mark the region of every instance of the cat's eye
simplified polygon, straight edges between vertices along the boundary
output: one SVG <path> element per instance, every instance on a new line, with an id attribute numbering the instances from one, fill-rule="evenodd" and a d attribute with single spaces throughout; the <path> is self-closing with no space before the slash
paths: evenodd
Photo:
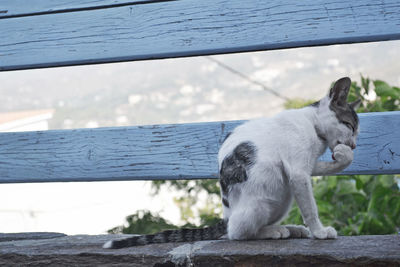
<path id="1" fill-rule="evenodd" d="M 344 125 L 345 123 L 346 127 L 347 127 L 354 132 L 354 128 L 353 127 L 350 123 L 346 122 L 343 122 Z"/>

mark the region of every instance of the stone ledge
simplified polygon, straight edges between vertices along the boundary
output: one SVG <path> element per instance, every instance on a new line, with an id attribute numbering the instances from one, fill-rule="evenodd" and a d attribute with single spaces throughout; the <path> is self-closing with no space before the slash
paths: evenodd
<path id="1" fill-rule="evenodd" d="M 158 244 L 115 250 L 102 249 L 103 242 L 120 237 L 120 235 L 102 235 L 96 236 L 78 235 L 74 236 L 53 237 L 49 239 L 30 239 L 0 242 L 0 265 L 11 266 L 24 266 L 28 265 L 37 266 L 111 266 L 240 266 L 270 266 L 293 265 L 307 266 L 311 265 L 338 266 L 344 265 L 381 266 L 400 266 L 400 236 L 396 235 L 340 237 L 335 240 L 325 240 L 303 239 L 242 241 L 217 240 L 213 241 L 202 241 L 191 243 L 174 243 Z"/>
<path id="2" fill-rule="evenodd" d="M 61 233 L 47 232 L 27 232 L 25 233 L 0 233 L 0 242 L 10 241 L 23 240 L 48 239 L 62 237 L 66 236 L 67 235 Z"/>

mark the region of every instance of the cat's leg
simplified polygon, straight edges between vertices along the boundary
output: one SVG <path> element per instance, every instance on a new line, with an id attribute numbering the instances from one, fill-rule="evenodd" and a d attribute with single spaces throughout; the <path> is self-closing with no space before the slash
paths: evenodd
<path id="1" fill-rule="evenodd" d="M 279 225 L 266 225 L 260 228 L 264 220 L 255 214 L 248 218 L 249 212 L 243 213 L 236 212 L 229 218 L 228 225 L 228 238 L 232 240 L 238 240 L 261 239 L 284 239 L 290 237 L 290 232 L 285 226 Z"/>
<path id="2" fill-rule="evenodd" d="M 240 210 L 238 209 L 233 212 L 229 218 L 227 228 L 227 235 L 228 239 L 233 240 L 244 240 L 255 239 L 257 234 L 260 221 L 258 218 L 260 217 L 251 209 L 251 205 L 248 209 L 244 209 Z"/>
<path id="3" fill-rule="evenodd" d="M 227 234 L 229 239 L 234 240 L 263 239 L 275 239 L 288 238 L 290 234 L 289 230 L 284 226 L 273 224 L 280 220 L 281 214 L 277 216 L 274 205 L 269 205 L 265 203 L 261 206 L 260 203 L 251 203 L 248 199 L 241 209 L 234 210 L 228 220 Z"/>
<path id="4" fill-rule="evenodd" d="M 327 162 L 317 161 L 314 167 L 312 172 L 312 176 L 332 175 L 341 171 L 350 165 L 353 160 L 353 153 L 352 149 L 348 146 L 343 144 L 340 144 L 335 147 L 333 153 L 333 157 L 336 159 L 332 162 Z"/>
<path id="5" fill-rule="evenodd" d="M 292 192 L 299 207 L 304 221 L 309 228 L 313 237 L 319 239 L 336 238 L 337 236 L 336 230 L 332 227 L 324 227 L 320 221 L 318 216 L 318 212 L 316 203 L 314 198 L 312 189 L 310 176 L 305 173 L 297 172 L 299 173 L 290 173 L 290 185 Z"/>

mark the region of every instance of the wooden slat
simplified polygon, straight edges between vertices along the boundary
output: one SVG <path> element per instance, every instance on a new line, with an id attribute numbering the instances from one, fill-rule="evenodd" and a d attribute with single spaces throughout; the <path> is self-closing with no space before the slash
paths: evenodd
<path id="1" fill-rule="evenodd" d="M 27 182 L 87 181 L 120 180 L 217 178 L 217 151 L 226 134 L 241 122 L 239 121 L 172 125 L 161 125 L 134 127 L 108 128 L 37 132 L 5 133 L 0 133 L 0 183 Z M 400 173 L 400 112 L 360 114 L 361 130 L 353 164 L 341 174 L 380 174 Z M 331 159 L 328 151 L 324 158 Z"/>
<path id="2" fill-rule="evenodd" d="M 344 43 L 379 41 L 400 39 L 400 4 L 398 0 L 377 1 L 371 0 L 337 1 L 305 0 L 301 1 L 261 0 L 254 1 L 230 0 L 186 0 L 144 5 L 135 5 L 77 12 L 4 19 L 0 19 L 0 70 L 10 70 L 75 65 L 200 55 L 263 50 Z"/>
<path id="3" fill-rule="evenodd" d="M 75 12 L 79 11 L 99 9 L 116 7 L 128 5 L 143 4 L 155 3 L 160 2 L 173 1 L 175 0 L 90 0 L 86 1 L 76 0 L 0 0 L 0 19 L 39 15 L 58 13 Z"/>

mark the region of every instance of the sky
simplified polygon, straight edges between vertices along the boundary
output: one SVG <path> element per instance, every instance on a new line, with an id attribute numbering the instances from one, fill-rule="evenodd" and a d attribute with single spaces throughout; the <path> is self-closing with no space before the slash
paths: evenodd
<path id="1" fill-rule="evenodd" d="M 276 96 L 216 63 L 215 59 L 286 97 L 318 100 L 326 94 L 331 82 L 346 75 L 357 81 L 362 74 L 373 79 L 381 79 L 395 86 L 400 86 L 400 64 L 399 41 L 386 42 L 293 49 L 214 56 L 150 61 L 6 72 L 0 72 L 0 112 L 51 108 L 56 110 L 50 125 L 52 129 L 62 129 L 113 126 L 248 119 L 263 116 L 272 116 L 283 109 L 284 99 Z M 183 223 L 173 201 L 176 194 L 166 189 L 156 196 L 152 196 L 150 182 L 131 181 L 125 182 L 11 184 L 0 184 L 0 232 L 51 231 L 73 234 L 103 234 L 109 229 L 123 223 L 125 217 L 141 209 L 151 209 L 175 223 Z"/>

